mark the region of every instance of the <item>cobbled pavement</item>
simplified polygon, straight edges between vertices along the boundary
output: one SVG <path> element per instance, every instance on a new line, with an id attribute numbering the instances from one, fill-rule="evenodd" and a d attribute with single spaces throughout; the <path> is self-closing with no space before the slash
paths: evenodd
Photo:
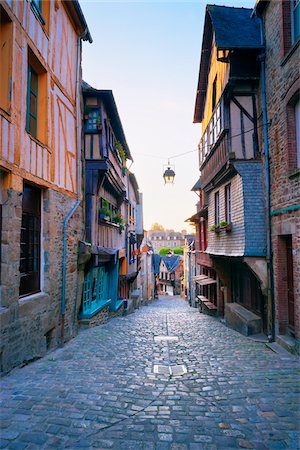
<path id="1" fill-rule="evenodd" d="M 40 360 L 18 369 L 1 379 L 1 449 L 88 449 L 153 450 L 215 450 L 249 448 L 260 450 L 273 449 L 300 449 L 299 404 L 299 359 L 291 355 L 272 352 L 265 344 L 256 342 L 228 328 L 217 319 L 203 314 L 190 307 L 182 299 L 169 297 L 160 299 L 129 316 L 111 319 L 107 324 L 83 331 L 63 348 L 56 350 Z M 153 373 L 154 364 L 169 365 L 184 364 L 189 372 L 180 376 L 161 375 Z M 153 337 L 160 335 L 178 336 L 178 342 L 156 342 Z"/>

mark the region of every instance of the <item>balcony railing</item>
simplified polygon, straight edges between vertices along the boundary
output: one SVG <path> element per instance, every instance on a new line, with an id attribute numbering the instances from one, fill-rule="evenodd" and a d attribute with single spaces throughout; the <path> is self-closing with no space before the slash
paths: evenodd
<path id="1" fill-rule="evenodd" d="M 212 180 L 225 165 L 229 159 L 228 133 L 228 130 L 223 130 L 218 140 L 212 149 L 200 168 L 201 172 L 201 177 L 200 177 L 203 188 Z"/>
<path id="2" fill-rule="evenodd" d="M 100 219 L 98 227 L 97 240 L 97 245 L 101 247 L 118 249 L 124 246 L 124 234 L 120 232 L 120 226 L 111 222 L 106 222 Z"/>

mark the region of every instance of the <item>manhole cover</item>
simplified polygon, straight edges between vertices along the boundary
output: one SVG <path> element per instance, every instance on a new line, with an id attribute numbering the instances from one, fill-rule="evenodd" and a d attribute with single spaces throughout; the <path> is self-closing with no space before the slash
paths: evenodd
<path id="1" fill-rule="evenodd" d="M 174 341 L 178 341 L 178 336 L 159 335 L 158 336 L 154 336 L 154 340 L 155 342 L 164 341 L 162 342 L 167 341 L 167 342 Z"/>
<path id="2" fill-rule="evenodd" d="M 187 373 L 187 369 L 185 365 L 176 365 L 172 366 L 158 365 L 154 365 L 153 368 L 153 372 L 157 374 L 166 375 L 179 376 L 184 374 Z"/>

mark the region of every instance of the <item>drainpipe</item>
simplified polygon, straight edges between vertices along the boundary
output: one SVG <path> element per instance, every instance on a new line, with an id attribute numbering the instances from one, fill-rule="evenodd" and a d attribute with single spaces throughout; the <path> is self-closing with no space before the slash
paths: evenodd
<path id="1" fill-rule="evenodd" d="M 76 82 L 76 127 L 77 161 L 77 197 L 76 201 L 66 217 L 63 223 L 63 247 L 62 270 L 62 287 L 61 310 L 61 346 L 63 346 L 64 342 L 65 307 L 66 303 L 66 280 L 67 258 L 67 226 L 72 216 L 78 207 L 80 203 L 81 189 L 81 119 L 80 96 L 80 78 L 81 56 L 81 40 L 86 34 L 86 30 L 83 34 L 78 37 L 77 44 L 77 59 Z"/>
<path id="2" fill-rule="evenodd" d="M 273 269 L 272 254 L 271 247 L 272 249 L 271 234 L 271 218 L 270 195 L 270 177 L 269 154 L 268 124 L 267 110 L 266 91 L 265 66 L 265 52 L 266 48 L 265 41 L 264 26 L 262 17 L 255 10 L 255 15 L 258 17 L 260 25 L 260 32 L 261 44 L 263 48 L 261 55 L 259 55 L 259 60 L 261 64 L 261 87 L 262 103 L 263 125 L 264 150 L 265 158 L 265 184 L 266 206 L 266 231 L 267 249 L 266 254 L 268 278 L 268 306 L 271 305 L 271 330 L 268 337 L 270 342 L 275 342 L 275 306 L 274 301 L 273 278 Z"/>

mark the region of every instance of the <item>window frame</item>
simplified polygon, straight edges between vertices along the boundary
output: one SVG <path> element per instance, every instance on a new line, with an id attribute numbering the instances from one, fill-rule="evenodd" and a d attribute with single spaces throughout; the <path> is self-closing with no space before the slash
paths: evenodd
<path id="1" fill-rule="evenodd" d="M 26 131 L 34 137 L 37 138 L 38 124 L 38 88 L 39 78 L 38 74 L 30 63 L 28 63 L 28 67 L 27 90 L 27 100 L 26 123 Z M 36 114 L 35 116 L 31 111 L 31 98 L 32 94 L 35 98 L 35 102 Z M 31 82 L 33 73 L 36 78 L 36 92 L 31 91 Z M 35 121 L 34 124 L 34 133 L 30 128 L 30 117 Z"/>
<path id="2" fill-rule="evenodd" d="M 4 58 L 6 55 L 6 61 L 4 61 L 3 68 L 1 65 L 1 70 L 6 72 L 1 78 L 2 82 L 1 90 L 0 103 L 0 109 L 4 111 L 10 115 L 11 111 L 12 95 L 12 85 L 13 45 L 13 36 L 14 32 L 13 27 L 13 22 L 3 6 L 0 4 L 0 15 L 1 37 L 8 40 L 8 44 L 3 45 L 0 38 L 1 48 L 3 49 L 4 53 L 7 52 L 4 56 L 0 53 L 1 58 Z"/>
<path id="3" fill-rule="evenodd" d="M 20 274 L 19 297 L 21 298 L 41 292 L 41 262 L 42 248 L 41 244 L 42 228 L 42 193 L 40 189 L 28 184 L 24 184 L 22 203 L 22 217 L 20 241 Z M 25 270 L 21 270 L 23 266 Z M 24 248 L 23 256 L 22 253 Z"/>
<path id="4" fill-rule="evenodd" d="M 220 222 L 220 193 L 218 190 L 214 195 L 215 217 L 215 225 L 218 225 Z"/>
<path id="5" fill-rule="evenodd" d="M 232 221 L 232 210 L 231 191 L 231 183 L 230 183 L 225 186 L 225 219 L 228 224 L 230 224 Z"/>
<path id="6" fill-rule="evenodd" d="M 31 7 L 36 15 L 38 19 L 44 27 L 46 24 L 44 17 L 43 19 L 42 10 L 42 0 L 30 0 Z"/>

